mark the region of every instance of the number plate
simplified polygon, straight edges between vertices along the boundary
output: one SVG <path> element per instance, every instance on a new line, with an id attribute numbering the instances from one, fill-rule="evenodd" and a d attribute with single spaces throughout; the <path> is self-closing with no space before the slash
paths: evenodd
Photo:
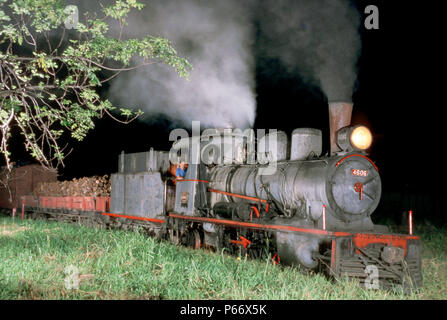
<path id="1" fill-rule="evenodd" d="M 367 170 L 357 169 L 352 169 L 351 171 L 352 175 L 357 176 L 364 177 L 368 176 L 368 172 Z"/>

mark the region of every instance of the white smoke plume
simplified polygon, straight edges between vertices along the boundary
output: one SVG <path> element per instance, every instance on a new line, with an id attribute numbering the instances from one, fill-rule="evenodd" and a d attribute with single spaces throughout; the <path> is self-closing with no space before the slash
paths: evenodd
<path id="1" fill-rule="evenodd" d="M 357 74 L 356 65 L 361 47 L 361 41 L 359 33 L 360 15 L 357 9 L 350 0 L 279 0 L 275 1 L 263 0 L 260 13 L 259 25 L 260 33 L 260 55 L 277 58 L 292 72 L 298 72 L 304 80 L 320 87 L 330 101 L 351 101 Z"/>
<path id="2" fill-rule="evenodd" d="M 192 120 L 199 120 L 204 127 L 228 127 L 247 128 L 253 125 L 255 116 L 254 75 L 254 56 L 252 51 L 253 37 L 252 19 L 246 3 L 234 0 L 153 0 L 148 2 L 143 10 L 130 16 L 126 36 L 141 37 L 147 34 L 166 37 L 171 40 L 179 55 L 187 59 L 193 66 L 189 81 L 179 77 L 172 68 L 158 64 L 122 74 L 113 81 L 109 91 L 111 101 L 121 106 L 140 108 L 145 112 L 144 120 L 150 121 L 151 118 L 161 113 L 174 121 L 186 126 L 191 125 Z"/>
<path id="3" fill-rule="evenodd" d="M 142 11 L 134 11 L 128 19 L 129 24 L 126 28 L 125 37 L 143 37 L 149 34 L 166 37 L 171 40 L 179 55 L 187 59 L 193 66 L 189 81 L 179 77 L 172 68 L 159 64 L 124 73 L 112 81 L 108 94 L 113 103 L 121 107 L 140 108 L 145 112 L 144 121 L 158 121 L 160 113 L 182 126 L 190 126 L 192 120 L 200 120 L 203 127 L 230 127 L 245 128 L 253 126 L 256 114 L 255 87 L 255 45 L 257 56 L 279 58 L 291 73 L 297 74 L 306 82 L 320 87 L 330 101 L 351 101 L 357 73 L 356 65 L 361 47 L 359 31 L 360 14 L 350 0 L 252 0 L 248 1 L 224 0 L 149 0 Z M 80 12 L 100 10 L 99 2 L 80 0 Z M 100 1 L 110 4 L 111 0 Z"/>

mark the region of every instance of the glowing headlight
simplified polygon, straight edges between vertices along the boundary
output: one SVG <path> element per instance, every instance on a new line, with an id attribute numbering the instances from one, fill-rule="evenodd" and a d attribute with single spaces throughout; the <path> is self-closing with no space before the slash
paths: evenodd
<path id="1" fill-rule="evenodd" d="M 346 127 L 339 130 L 337 134 L 337 143 L 343 151 L 362 150 L 366 150 L 371 146 L 372 142 L 372 135 L 369 129 L 362 125 L 358 125 L 353 127 Z"/>
<path id="2" fill-rule="evenodd" d="M 353 130 L 350 136 L 350 140 L 353 146 L 359 149 L 364 150 L 368 149 L 371 145 L 372 141 L 372 135 L 370 131 L 367 127 L 363 126 L 358 126 L 353 128 Z"/>

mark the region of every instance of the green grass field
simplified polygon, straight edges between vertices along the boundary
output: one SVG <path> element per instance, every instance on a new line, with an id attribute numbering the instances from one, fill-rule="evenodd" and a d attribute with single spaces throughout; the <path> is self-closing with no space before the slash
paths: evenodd
<path id="1" fill-rule="evenodd" d="M 306 273 L 295 268 L 274 265 L 270 260 L 254 261 L 204 250 L 193 250 L 154 239 L 138 233 L 97 229 L 63 223 L 14 219 L 0 215 L 0 299 L 260 299 L 264 300 L 281 299 L 447 299 L 447 228 L 437 229 L 429 225 L 415 230 L 423 238 L 423 269 L 424 285 L 422 289 L 409 295 L 398 292 L 364 289 L 354 282 L 329 280 L 320 274 Z"/>

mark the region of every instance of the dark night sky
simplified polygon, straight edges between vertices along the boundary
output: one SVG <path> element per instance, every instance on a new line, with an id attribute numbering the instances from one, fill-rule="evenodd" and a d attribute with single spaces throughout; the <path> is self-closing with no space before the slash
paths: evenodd
<path id="1" fill-rule="evenodd" d="M 353 123 L 364 123 L 372 129 L 375 139 L 370 155 L 380 169 L 384 191 L 415 192 L 421 194 L 440 195 L 441 175 L 444 165 L 440 157 L 443 146 L 443 126 L 445 121 L 441 116 L 442 105 L 435 100 L 439 90 L 436 85 L 442 83 L 433 77 L 442 66 L 436 63 L 439 54 L 432 46 L 437 40 L 435 12 L 441 11 L 423 5 L 397 1 L 373 1 L 357 0 L 357 4 L 362 13 L 369 3 L 378 6 L 380 14 L 380 30 L 367 30 L 362 26 L 362 50 L 358 65 L 359 70 L 356 90 L 353 96 L 354 108 Z M 297 74 L 288 74 L 278 60 L 257 57 L 256 76 L 257 112 L 255 128 L 276 128 L 290 133 L 295 127 L 314 127 L 322 129 L 325 137 L 324 148 L 328 145 L 328 123 L 327 100 L 319 88 L 306 86 Z M 65 178 L 111 173 L 117 171 L 117 160 L 119 152 L 142 152 L 151 148 L 169 150 L 168 134 L 175 124 L 161 117 L 156 125 L 150 126 L 138 121 L 126 126 L 117 123 L 109 119 L 98 120 L 96 129 L 81 143 L 73 143 L 74 151 L 66 160 L 66 167 L 60 171 Z"/>

